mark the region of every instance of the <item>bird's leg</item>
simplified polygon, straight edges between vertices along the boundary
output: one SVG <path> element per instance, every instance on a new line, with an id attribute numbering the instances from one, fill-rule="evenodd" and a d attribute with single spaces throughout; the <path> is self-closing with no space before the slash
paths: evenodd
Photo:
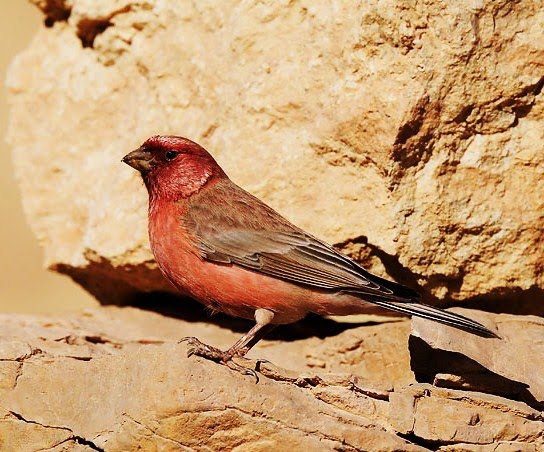
<path id="1" fill-rule="evenodd" d="M 246 368 L 232 361 L 232 357 L 244 357 L 248 351 L 274 327 L 271 323 L 275 314 L 271 311 L 266 309 L 257 309 L 255 312 L 256 325 L 247 333 L 243 336 L 231 347 L 226 351 L 222 351 L 214 347 L 205 344 L 194 337 L 187 337 L 181 340 L 188 343 L 189 347 L 188 352 L 188 356 L 195 355 L 221 362 L 229 367 L 242 373 L 252 375 L 258 380 L 256 372 Z"/>
<path id="2" fill-rule="evenodd" d="M 243 336 L 232 346 L 225 353 L 227 360 L 229 360 L 235 356 L 244 357 L 255 344 L 274 328 L 274 325 L 270 325 L 274 316 L 274 312 L 264 309 L 259 309 L 255 311 L 256 325 L 247 333 Z"/>

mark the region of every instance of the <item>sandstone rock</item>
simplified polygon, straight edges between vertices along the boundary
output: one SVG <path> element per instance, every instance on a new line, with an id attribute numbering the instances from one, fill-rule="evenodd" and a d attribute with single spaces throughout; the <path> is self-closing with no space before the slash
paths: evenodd
<path id="1" fill-rule="evenodd" d="M 489 450 L 511 443 L 520 443 L 518 450 L 537 450 L 542 447 L 542 432 L 544 428 L 544 418 L 540 412 L 532 409 L 521 403 L 482 393 L 448 390 L 422 384 L 407 388 L 401 393 L 391 393 L 390 398 L 392 421 L 393 427 L 403 434 L 416 436 L 420 443 L 437 445 L 446 444 L 445 450 L 465 450 L 463 443 L 469 443 L 472 447 L 467 450 L 477 450 L 475 446 L 491 446 Z M 456 448 L 454 443 L 459 443 Z"/>
<path id="2" fill-rule="evenodd" d="M 291 341 L 267 340 L 257 346 L 251 355 L 279 359 L 274 363 L 282 367 L 286 361 L 290 369 L 265 364 L 259 383 L 221 365 L 193 357 L 187 359 L 185 345 L 176 341 L 180 336 L 191 334 L 221 347 L 231 345 L 240 326 L 220 318 L 210 322 L 197 314 L 188 322 L 135 308 L 102 307 L 78 313 L 53 316 L 0 315 L 0 364 L 12 366 L 12 371 L 0 372 L 0 450 L 94 450 L 117 451 L 144 450 L 302 450 L 316 451 L 339 450 L 424 450 L 428 448 L 444 450 L 538 450 L 543 447 L 544 416 L 521 402 L 478 392 L 437 388 L 427 384 L 402 385 L 403 380 L 388 390 L 369 389 L 368 385 L 376 383 L 350 374 L 362 360 L 382 363 L 394 353 L 390 348 L 373 349 L 372 337 L 387 335 L 375 327 L 387 327 L 389 334 L 406 337 L 406 322 L 366 326 L 317 326 L 327 338 L 303 337 L 302 330 L 316 327 L 304 322 L 299 329 L 283 331 L 284 339 L 299 337 Z M 309 348 L 336 362 L 330 369 L 315 367 L 304 357 Z M 355 336 L 362 338 L 357 344 L 352 343 Z"/>
<path id="3" fill-rule="evenodd" d="M 33 0 L 47 15 L 47 25 L 12 65 L 8 78 L 11 107 L 9 135 L 27 216 L 46 253 L 46 265 L 72 277 L 105 302 L 125 302 L 137 292 L 169 289 L 159 274 L 148 249 L 146 226 L 146 194 L 137 175 L 118 160 L 151 134 L 172 133 L 190 137 L 206 145 L 234 180 L 269 203 L 298 225 L 338 245 L 375 272 L 415 285 L 436 300 L 501 300 L 508 308 L 543 296 L 542 229 L 544 222 L 543 93 L 543 8 L 535 0 L 460 3 L 437 0 L 422 2 L 367 1 L 286 3 L 105 0 Z M 543 304 L 531 303 L 527 310 L 541 313 Z"/>
<path id="4" fill-rule="evenodd" d="M 452 328 L 438 328 L 430 322 L 419 319 L 413 319 L 410 343 L 411 366 L 418 381 L 432 382 L 436 385 L 448 387 L 470 389 L 504 395 L 521 400 L 539 409 L 544 409 L 544 381 L 541 363 L 544 363 L 544 319 L 534 316 L 522 316 L 487 314 L 471 310 L 457 309 L 454 311 L 467 315 L 478 320 L 497 331 L 502 339 L 493 339 L 471 336 L 467 338 L 466 333 Z"/>

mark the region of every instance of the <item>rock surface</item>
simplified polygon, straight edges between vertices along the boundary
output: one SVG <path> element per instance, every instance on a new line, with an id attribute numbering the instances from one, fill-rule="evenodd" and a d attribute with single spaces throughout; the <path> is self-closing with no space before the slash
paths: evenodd
<path id="1" fill-rule="evenodd" d="M 205 145 L 235 181 L 266 201 L 298 225 L 337 245 L 376 273 L 416 286 L 437 303 L 488 301 L 515 310 L 542 314 L 544 303 L 530 303 L 543 297 L 544 153 L 543 41 L 544 11 L 540 1 L 400 2 L 389 1 L 211 2 L 132 0 L 33 0 L 46 16 L 46 26 L 12 65 L 8 78 L 11 107 L 9 135 L 28 219 L 45 250 L 47 265 L 72 277 L 105 302 L 124 302 L 139 291 L 169 290 L 152 260 L 147 241 L 146 194 L 137 174 L 118 160 L 152 134 L 185 135 Z"/>
<path id="2" fill-rule="evenodd" d="M 135 308 L 106 307 L 58 316 L 0 315 L 0 450 L 96 450 L 115 451 L 146 450 L 300 450 L 317 451 L 392 450 L 537 451 L 544 447 L 544 414 L 524 403 L 496 395 L 460 389 L 441 388 L 415 382 L 409 368 L 407 341 L 409 322 L 405 320 L 383 324 L 353 325 L 311 321 L 277 330 L 277 336 L 261 342 L 250 356 L 270 359 L 277 365 L 263 364 L 259 383 L 218 364 L 193 357 L 186 358 L 186 345 L 177 343 L 180 336 L 195 335 L 207 342 L 224 348 L 232 344 L 248 325 L 217 317 L 210 321 L 190 303 L 176 312 L 180 319 Z M 487 315 L 487 324 L 504 332 L 504 317 Z M 517 336 L 505 337 L 506 346 L 517 347 Z M 478 338 L 465 334 L 463 344 L 478 344 Z M 365 373 L 365 369 L 376 366 L 382 371 Z M 442 328 L 444 335 L 451 329 Z"/>
<path id="3" fill-rule="evenodd" d="M 517 316 L 502 314 L 498 316 L 486 315 L 475 316 L 472 311 L 457 308 L 455 312 L 464 313 L 486 324 L 492 316 L 502 339 L 471 338 L 468 342 L 465 333 L 451 328 L 438 328 L 431 323 L 420 319 L 414 319 L 410 341 L 410 353 L 413 371 L 419 381 L 427 381 L 440 386 L 469 389 L 501 394 L 522 400 L 538 409 L 544 410 L 544 380 L 542 366 L 536 363 L 544 363 L 544 319 L 534 316 Z"/>

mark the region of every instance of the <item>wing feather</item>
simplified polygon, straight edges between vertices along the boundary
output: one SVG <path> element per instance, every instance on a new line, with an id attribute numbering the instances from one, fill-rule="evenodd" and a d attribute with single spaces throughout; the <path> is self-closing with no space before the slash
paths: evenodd
<path id="1" fill-rule="evenodd" d="M 328 290 L 352 293 L 387 309 L 432 320 L 486 336 L 498 336 L 482 325 L 465 317 L 427 305 L 418 304 L 419 294 L 411 289 L 368 273 L 353 261 L 340 253 L 331 246 L 291 224 L 275 211 L 228 180 L 215 184 L 213 193 L 205 190 L 192 197 L 185 221 L 198 240 L 197 244 L 203 258 L 220 264 L 231 264 L 297 284 Z"/>
<path id="2" fill-rule="evenodd" d="M 219 263 L 232 264 L 298 284 L 336 291 L 352 291 L 400 301 L 415 300 L 419 295 L 414 291 L 398 284 L 381 279 L 367 272 L 346 256 L 340 253 L 331 246 L 294 226 L 274 211 L 237 187 L 237 199 L 225 196 L 222 201 L 227 204 L 237 203 L 226 208 L 217 208 L 218 197 L 207 200 L 205 194 L 189 208 L 189 221 L 198 238 L 198 246 L 203 258 Z M 259 215 L 253 212 L 257 204 Z M 227 214 L 233 211 L 237 212 L 236 216 Z"/>

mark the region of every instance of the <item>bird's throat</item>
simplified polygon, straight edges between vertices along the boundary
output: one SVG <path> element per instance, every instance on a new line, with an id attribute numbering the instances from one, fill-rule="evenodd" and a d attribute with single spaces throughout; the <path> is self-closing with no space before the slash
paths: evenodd
<path id="1" fill-rule="evenodd" d="M 158 174 L 150 173 L 142 176 L 149 194 L 150 208 L 152 203 L 158 202 L 175 202 L 181 199 L 185 199 L 190 197 L 194 194 L 199 192 L 202 188 L 210 183 L 213 179 L 213 170 L 209 170 L 201 171 L 197 174 L 190 174 L 179 172 L 176 174 L 172 174 L 167 177 L 163 174 Z"/>

